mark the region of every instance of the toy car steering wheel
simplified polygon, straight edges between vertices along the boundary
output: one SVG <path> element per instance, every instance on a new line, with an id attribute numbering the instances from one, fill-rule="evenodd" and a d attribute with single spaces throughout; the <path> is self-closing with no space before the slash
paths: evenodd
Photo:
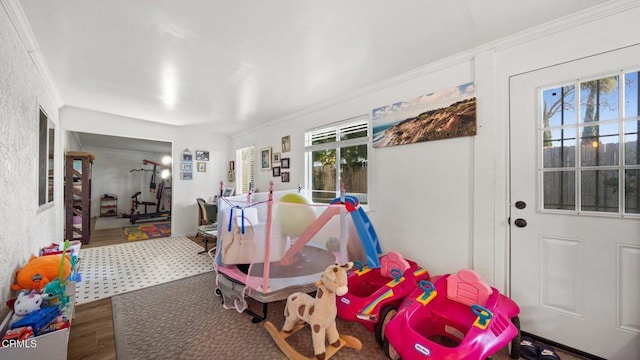
<path id="1" fill-rule="evenodd" d="M 477 304 L 475 304 L 471 306 L 471 308 L 472 312 L 478 317 L 476 321 L 476 323 L 482 327 L 486 327 L 489 321 L 492 319 L 493 315 L 489 310 L 484 307 Z"/>
<path id="2" fill-rule="evenodd" d="M 430 297 L 430 296 L 435 289 L 435 288 L 434 284 L 429 281 L 425 280 L 421 280 L 418 284 L 418 287 L 425 292 L 421 298 L 423 299 L 421 300 L 425 300 Z"/>
<path id="3" fill-rule="evenodd" d="M 396 268 L 392 268 L 390 271 L 391 276 L 393 277 L 395 282 L 398 282 L 403 276 L 403 274 L 401 270 Z"/>

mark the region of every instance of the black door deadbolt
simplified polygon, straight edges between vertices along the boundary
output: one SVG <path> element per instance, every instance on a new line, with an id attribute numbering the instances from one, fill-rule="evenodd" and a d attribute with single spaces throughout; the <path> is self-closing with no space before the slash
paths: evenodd
<path id="1" fill-rule="evenodd" d="M 523 228 L 527 226 L 527 221 L 525 219 L 519 218 L 515 220 L 514 223 L 517 227 Z"/>

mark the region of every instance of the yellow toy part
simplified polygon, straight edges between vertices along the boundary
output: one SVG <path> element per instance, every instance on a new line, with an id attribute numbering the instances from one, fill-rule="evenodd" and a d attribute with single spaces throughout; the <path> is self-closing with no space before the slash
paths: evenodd
<path id="1" fill-rule="evenodd" d="M 59 274 L 62 260 L 62 254 L 57 255 L 50 255 L 39 257 L 34 256 L 20 269 L 16 273 L 16 283 L 11 288 L 16 291 L 24 289 L 29 290 L 41 290 L 50 282 L 57 278 Z M 71 273 L 71 265 L 70 256 L 66 254 L 66 258 L 62 267 L 62 279 L 66 279 Z"/>
<path id="2" fill-rule="evenodd" d="M 316 214 L 314 208 L 310 206 L 301 206 L 304 205 L 309 205 L 313 203 L 306 197 L 297 193 L 289 193 L 284 195 L 279 199 L 279 203 L 276 207 L 274 213 L 274 218 L 277 224 L 279 224 L 282 234 L 293 237 L 299 237 L 316 219 Z"/>

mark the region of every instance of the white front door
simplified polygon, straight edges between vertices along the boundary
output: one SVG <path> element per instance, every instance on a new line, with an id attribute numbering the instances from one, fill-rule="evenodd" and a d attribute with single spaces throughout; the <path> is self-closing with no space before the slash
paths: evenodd
<path id="1" fill-rule="evenodd" d="M 640 146 L 638 139 L 640 124 L 640 46 L 635 46 L 511 77 L 510 84 L 511 270 L 511 295 L 521 308 L 522 330 L 585 352 L 609 359 L 638 359 L 640 355 Z"/>

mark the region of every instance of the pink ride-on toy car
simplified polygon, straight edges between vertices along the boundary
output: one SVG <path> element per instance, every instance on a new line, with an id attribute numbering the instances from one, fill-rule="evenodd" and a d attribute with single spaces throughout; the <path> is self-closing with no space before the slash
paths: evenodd
<path id="1" fill-rule="evenodd" d="M 406 298 L 395 317 L 389 321 L 385 329 L 384 351 L 390 358 L 407 360 L 418 359 L 485 359 L 509 345 L 509 357 L 519 359 L 520 349 L 519 308 L 515 302 L 503 295 L 496 289 L 482 282 L 477 273 L 466 269 L 450 275 L 435 276 L 431 281 L 421 281 L 417 289 Z"/>
<path id="2" fill-rule="evenodd" d="M 422 268 L 412 261 L 404 259 L 399 253 L 391 252 L 380 258 L 380 268 L 374 269 L 364 266 L 361 262 L 355 261 L 353 269 L 348 272 L 348 293 L 337 298 L 337 305 L 338 317 L 348 321 L 356 321 L 361 323 L 370 331 L 374 331 L 376 340 L 382 345 L 384 334 L 384 327 L 387 323 L 396 313 L 404 298 L 415 289 L 419 281 L 429 279 L 430 275 L 426 269 Z"/>

